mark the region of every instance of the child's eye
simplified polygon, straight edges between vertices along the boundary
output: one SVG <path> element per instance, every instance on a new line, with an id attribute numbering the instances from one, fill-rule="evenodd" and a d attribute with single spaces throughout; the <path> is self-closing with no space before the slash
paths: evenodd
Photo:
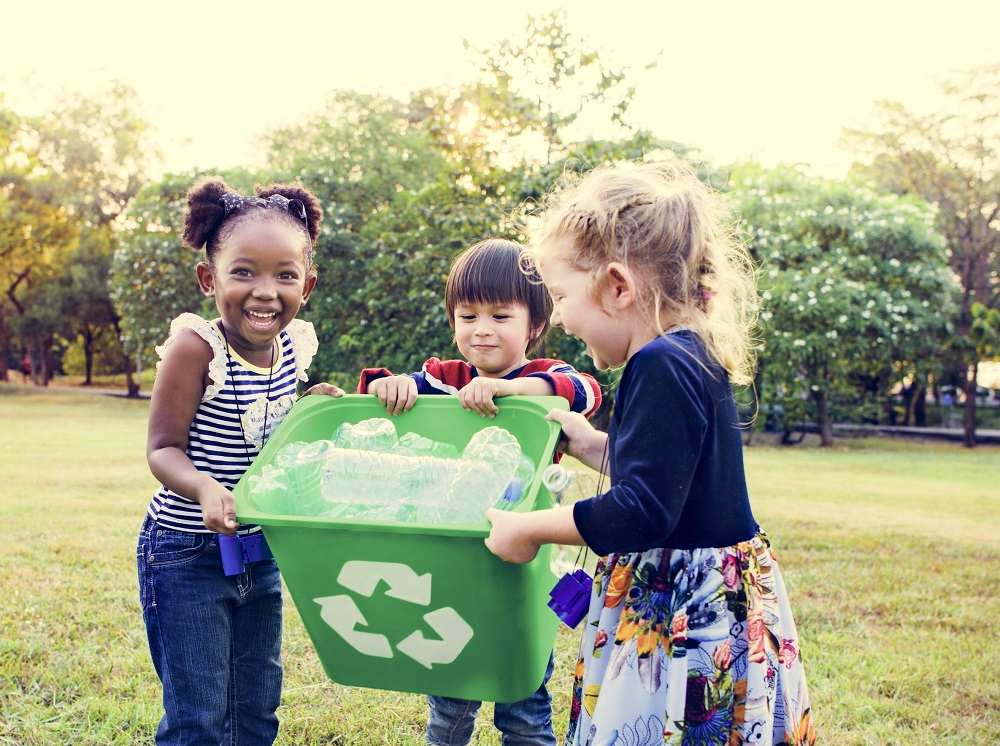
<path id="1" fill-rule="evenodd" d="M 494 314 L 494 319 L 502 321 L 503 320 L 510 318 L 510 316 L 509 315 L 501 314 Z"/>
<path id="2" fill-rule="evenodd" d="M 476 317 L 474 315 L 468 314 L 462 314 L 459 318 L 464 321 L 474 321 Z"/>
<path id="3" fill-rule="evenodd" d="M 297 280 L 297 275 L 293 272 L 283 272 L 279 274 L 279 279 L 284 280 Z"/>
<path id="4" fill-rule="evenodd" d="M 233 274 L 242 277 L 247 277 L 251 276 L 250 270 L 245 268 L 237 268 L 233 270 Z"/>

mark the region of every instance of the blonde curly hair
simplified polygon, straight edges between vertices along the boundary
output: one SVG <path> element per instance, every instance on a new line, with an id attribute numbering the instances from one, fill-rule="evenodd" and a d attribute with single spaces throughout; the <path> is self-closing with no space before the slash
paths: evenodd
<path id="1" fill-rule="evenodd" d="M 756 351 L 751 334 L 756 325 L 758 306 L 755 266 L 736 230 L 736 221 L 719 194 L 706 185 L 686 162 L 650 163 L 621 162 L 596 168 L 583 175 L 569 175 L 545 198 L 529 251 L 536 262 L 548 242 L 566 238 L 572 247 L 565 259 L 574 267 L 589 274 L 595 298 L 607 266 L 613 261 L 625 265 L 637 280 L 637 306 L 659 333 L 665 332 L 664 325 L 689 327 L 701 337 L 710 355 L 727 370 L 733 383 L 746 384 L 752 382 Z"/>

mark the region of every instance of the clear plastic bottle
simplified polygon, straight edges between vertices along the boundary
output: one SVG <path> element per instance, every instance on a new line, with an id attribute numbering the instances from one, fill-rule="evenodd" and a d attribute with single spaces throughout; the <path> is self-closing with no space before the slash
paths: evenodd
<path id="1" fill-rule="evenodd" d="M 550 464 L 543 472 L 542 485 L 551 493 L 554 503 L 562 505 L 568 505 L 595 495 L 597 488 L 596 482 L 589 472 L 568 469 L 561 464 Z M 550 566 L 553 573 L 558 576 L 573 572 L 577 567 L 577 560 L 581 553 L 581 548 L 558 544 L 553 547 Z"/>
<path id="2" fill-rule="evenodd" d="M 318 516 L 327 510 L 323 494 L 327 455 L 334 449 L 332 441 L 321 440 L 305 445 L 290 456 L 286 469 L 289 485 L 286 513 L 296 515 Z"/>
<path id="3" fill-rule="evenodd" d="M 347 423 L 342 424 L 334 434 L 333 441 L 336 447 L 362 450 L 383 453 L 389 453 L 394 451 L 399 443 L 394 424 L 386 418 L 371 418 L 355 424 Z"/>

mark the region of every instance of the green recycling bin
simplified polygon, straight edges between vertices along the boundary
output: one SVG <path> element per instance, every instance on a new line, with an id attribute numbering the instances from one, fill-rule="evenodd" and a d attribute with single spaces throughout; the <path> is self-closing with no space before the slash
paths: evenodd
<path id="1" fill-rule="evenodd" d="M 533 562 L 521 565 L 506 563 L 490 553 L 483 543 L 489 532 L 489 523 L 443 525 L 272 514 L 256 507 L 249 484 L 287 443 L 330 439 L 339 425 L 388 415 L 372 395 L 347 395 L 339 399 L 316 395 L 298 400 L 234 490 L 239 522 L 260 524 L 294 603 L 328 676 L 339 684 L 497 702 L 515 702 L 532 694 L 542 682 L 559 621 L 546 604 L 555 579 L 550 569 L 550 553 L 546 547 Z M 549 508 L 551 497 L 541 484 L 542 471 L 551 462 L 559 436 L 559 424 L 544 419 L 549 410 L 569 408 L 563 397 L 508 396 L 499 401 L 500 414 L 491 419 L 463 409 L 455 396 L 420 397 L 411 411 L 391 418 L 399 435 L 410 432 L 463 449 L 476 432 L 493 424 L 515 435 L 523 452 L 535 464 L 535 476 L 515 511 Z"/>

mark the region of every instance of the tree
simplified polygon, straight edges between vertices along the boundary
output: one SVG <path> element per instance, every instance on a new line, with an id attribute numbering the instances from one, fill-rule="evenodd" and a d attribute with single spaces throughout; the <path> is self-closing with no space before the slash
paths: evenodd
<path id="1" fill-rule="evenodd" d="M 917 114 L 895 101 L 880 101 L 877 105 L 878 122 L 867 130 L 847 130 L 845 139 L 872 160 L 867 164 L 856 164 L 854 172 L 873 181 L 878 187 L 899 194 L 917 194 L 938 207 L 937 229 L 945 236 L 951 265 L 959 280 L 963 292 L 955 320 L 956 346 L 963 370 L 962 383 L 966 396 L 964 420 L 965 446 L 975 446 L 976 379 L 979 359 L 972 339 L 973 307 L 977 302 L 989 309 L 1000 308 L 1000 112 L 1000 64 L 959 73 L 941 87 L 946 101 L 941 111 L 929 114 Z"/>
<path id="2" fill-rule="evenodd" d="M 626 83 L 627 69 L 610 67 L 586 40 L 579 39 L 568 29 L 565 10 L 555 10 L 542 17 L 529 16 L 523 37 L 513 42 L 505 39 L 492 49 L 472 49 L 479 57 L 483 79 L 475 89 L 476 113 L 487 129 L 505 133 L 508 141 L 530 132 L 540 134 L 547 164 L 565 154 L 563 148 L 567 132 L 587 108 L 602 107 L 609 121 L 628 130 L 627 113 L 635 93 L 635 86 Z M 655 60 L 646 67 L 655 66 Z"/>
<path id="3" fill-rule="evenodd" d="M 32 325 L 26 322 L 33 298 L 38 298 L 37 285 L 56 278 L 67 255 L 77 246 L 79 233 L 70 213 L 59 202 L 51 181 L 45 174 L 38 174 L 37 152 L 27 129 L 17 117 L 9 113 L 4 119 L 6 127 L 4 159 L 0 162 L 0 366 L 1 380 L 7 380 L 7 361 L 10 354 L 11 328 L 18 330 L 21 346 L 43 363 L 32 372 L 37 382 L 46 383 L 51 375 L 51 360 L 41 342 L 31 332 Z"/>
<path id="4" fill-rule="evenodd" d="M 186 192 L 198 176 L 194 173 L 165 176 L 162 180 L 142 188 L 124 215 L 124 229 L 112 259 L 110 273 L 111 299 L 119 319 L 117 331 L 125 354 L 139 363 L 153 364 L 154 360 L 153 348 L 167 338 L 170 321 L 182 312 L 197 312 L 203 309 L 203 298 L 195 279 L 195 266 L 199 258 L 195 252 L 183 245 L 180 238 L 186 201 Z"/>
<path id="5" fill-rule="evenodd" d="M 338 380 L 345 385 L 352 385 L 360 368 L 377 363 L 409 370 L 423 362 L 429 352 L 451 337 L 442 311 L 444 280 L 453 257 L 465 246 L 490 232 L 498 214 L 491 197 L 467 177 L 467 163 L 437 139 L 444 130 L 427 125 L 428 111 L 439 108 L 430 102 L 431 92 L 423 93 L 419 110 L 413 111 L 407 103 L 388 97 L 341 92 L 333 95 L 325 111 L 298 125 L 272 133 L 270 162 L 276 179 L 298 178 L 321 198 L 326 215 L 315 249 L 320 281 L 302 317 L 315 324 L 321 344 L 310 375 Z"/>
<path id="6" fill-rule="evenodd" d="M 856 183 L 817 180 L 787 166 L 767 172 L 752 164 L 735 167 L 732 195 L 739 208 L 751 248 L 762 269 L 762 339 L 759 388 L 762 406 L 784 407 L 789 417 L 802 417 L 811 402 L 823 445 L 833 444 L 832 409 L 839 400 L 858 401 L 870 390 L 876 403 L 886 400 L 890 386 L 913 374 L 922 361 L 936 354 L 947 337 L 947 316 L 957 289 L 947 267 L 942 239 L 933 231 L 933 212 L 918 200 L 880 195 Z"/>
<path id="7" fill-rule="evenodd" d="M 135 110 L 136 93 L 126 86 L 115 85 L 94 99 L 74 95 L 61 102 L 58 108 L 35 119 L 22 121 L 16 143 L 23 157 L 6 161 L 21 165 L 14 177 L 7 179 L 21 186 L 23 193 L 43 196 L 35 201 L 46 204 L 72 224 L 76 232 L 74 252 L 63 257 L 46 278 L 64 292 L 75 293 L 77 302 L 63 303 L 62 329 L 51 332 L 71 339 L 79 333 L 91 358 L 95 340 L 105 331 L 109 334 L 118 323 L 108 296 L 107 271 L 115 244 L 117 220 L 137 191 L 146 164 L 152 153 L 146 140 L 147 125 Z M 123 355 L 130 394 L 137 394 L 137 388 Z M 36 309 L 36 319 L 49 318 L 48 309 Z M 53 295 L 36 290 L 32 297 L 40 298 Z M 65 266 L 81 262 L 80 267 Z"/>

